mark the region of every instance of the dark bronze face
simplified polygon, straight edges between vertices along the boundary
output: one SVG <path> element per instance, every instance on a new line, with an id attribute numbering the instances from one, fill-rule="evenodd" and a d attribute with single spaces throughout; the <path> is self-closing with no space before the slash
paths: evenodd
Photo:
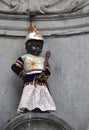
<path id="1" fill-rule="evenodd" d="M 39 56 L 42 51 L 43 45 L 43 41 L 37 40 L 30 40 L 26 43 L 26 47 L 27 53 L 31 53 L 30 54 Z"/>

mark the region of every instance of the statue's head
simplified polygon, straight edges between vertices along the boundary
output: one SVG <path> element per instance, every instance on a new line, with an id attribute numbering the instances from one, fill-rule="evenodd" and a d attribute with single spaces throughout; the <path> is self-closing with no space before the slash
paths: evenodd
<path id="1" fill-rule="evenodd" d="M 27 53 L 31 53 L 30 54 L 39 56 L 42 51 L 44 40 L 41 34 L 39 34 L 37 29 L 35 25 L 33 28 L 32 24 L 29 29 L 30 32 L 29 33 L 26 38 L 25 46 L 26 46 Z"/>

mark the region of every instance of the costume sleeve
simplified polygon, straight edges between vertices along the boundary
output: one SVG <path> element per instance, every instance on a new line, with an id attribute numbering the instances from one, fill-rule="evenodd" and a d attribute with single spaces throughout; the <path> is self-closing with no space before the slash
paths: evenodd
<path id="1" fill-rule="evenodd" d="M 24 63 L 22 58 L 20 57 L 11 65 L 11 69 L 20 77 L 22 77 L 24 72 Z"/>

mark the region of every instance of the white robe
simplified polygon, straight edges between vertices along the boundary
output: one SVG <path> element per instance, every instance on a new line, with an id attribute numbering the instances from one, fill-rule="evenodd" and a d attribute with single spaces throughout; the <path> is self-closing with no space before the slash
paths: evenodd
<path id="1" fill-rule="evenodd" d="M 24 87 L 20 103 L 18 107 L 17 113 L 25 112 L 23 111 L 24 109 L 25 108 L 31 111 L 32 110 L 36 108 L 38 108 L 42 111 L 55 111 L 56 109 L 56 107 L 50 94 L 47 87 L 42 85 L 34 84 L 30 84 Z"/>

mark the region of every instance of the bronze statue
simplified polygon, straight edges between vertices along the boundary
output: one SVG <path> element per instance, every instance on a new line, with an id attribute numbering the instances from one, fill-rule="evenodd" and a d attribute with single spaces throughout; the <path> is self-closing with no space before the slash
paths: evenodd
<path id="1" fill-rule="evenodd" d="M 44 42 L 44 41 L 43 37 L 39 33 L 36 27 L 31 25 L 29 29 L 30 32 L 29 33 L 26 38 L 26 42 L 25 44 L 27 52 L 27 54 L 21 56 L 13 63 L 11 67 L 14 72 L 20 77 L 23 79 L 24 85 L 23 91 L 20 103 L 16 112 L 20 114 L 29 111 L 34 111 L 39 110 L 41 112 L 51 111 L 55 111 L 56 110 L 56 106 L 55 105 L 48 89 L 47 80 L 51 73 L 50 71 L 50 67 L 48 61 L 48 60 L 50 56 L 50 52 L 48 51 L 46 54 L 45 60 L 44 58 L 39 56 L 42 51 L 43 46 Z"/>

